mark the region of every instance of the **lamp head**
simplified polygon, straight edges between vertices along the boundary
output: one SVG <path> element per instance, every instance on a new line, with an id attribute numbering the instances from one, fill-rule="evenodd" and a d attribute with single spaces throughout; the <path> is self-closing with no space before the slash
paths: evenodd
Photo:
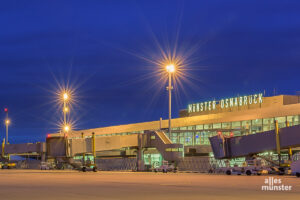
<path id="1" fill-rule="evenodd" d="M 64 111 L 66 114 L 69 110 L 69 108 L 67 107 L 66 108 L 65 106 Z"/>
<path id="2" fill-rule="evenodd" d="M 63 99 L 66 100 L 68 99 L 68 94 L 66 93 L 63 94 Z"/>
<path id="3" fill-rule="evenodd" d="M 70 127 L 67 125 L 64 126 L 64 131 L 67 132 L 70 130 Z"/>
<path id="4" fill-rule="evenodd" d="M 170 64 L 166 66 L 166 68 L 167 72 L 172 73 L 175 71 L 175 67 L 174 64 Z"/>

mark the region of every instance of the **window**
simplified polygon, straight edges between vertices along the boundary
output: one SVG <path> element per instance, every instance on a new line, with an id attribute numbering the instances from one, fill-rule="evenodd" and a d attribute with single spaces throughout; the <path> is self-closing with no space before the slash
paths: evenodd
<path id="1" fill-rule="evenodd" d="M 196 144 L 197 142 L 201 145 L 208 145 L 209 143 L 209 139 L 208 139 L 210 132 L 206 131 L 208 132 L 201 132 L 200 131 L 199 136 L 200 137 L 196 138 Z"/>
<path id="2" fill-rule="evenodd" d="M 252 120 L 251 133 L 254 134 L 260 132 L 262 132 L 262 119 L 254 119 L 256 120 Z"/>
<path id="3" fill-rule="evenodd" d="M 227 123 L 222 123 L 222 129 L 231 129 L 231 123 L 229 122 L 225 122 Z"/>
<path id="4" fill-rule="evenodd" d="M 278 121 L 278 124 L 279 128 L 283 128 L 286 127 L 286 117 L 277 117 L 274 119 Z"/>
<path id="5" fill-rule="evenodd" d="M 196 132 L 195 135 L 195 137 L 194 142 L 195 140 L 195 145 L 200 145 L 200 138 L 201 140 L 200 136 L 201 138 L 200 132 Z"/>
<path id="6" fill-rule="evenodd" d="M 240 129 L 241 127 L 241 122 L 239 121 L 237 122 L 232 122 L 232 129 Z"/>
<path id="7" fill-rule="evenodd" d="M 184 137 L 184 133 L 180 133 L 179 136 L 179 143 L 184 145 L 185 143 Z"/>
<path id="8" fill-rule="evenodd" d="M 186 132 L 185 135 L 185 145 L 193 145 L 193 132 Z"/>
<path id="9" fill-rule="evenodd" d="M 178 143 L 178 133 L 172 133 L 171 139 L 173 143 Z"/>
<path id="10" fill-rule="evenodd" d="M 182 152 L 183 150 L 183 148 L 166 148 L 165 151 L 170 152 Z"/>
<path id="11" fill-rule="evenodd" d="M 204 130 L 212 129 L 212 127 L 213 129 L 212 124 L 205 124 L 204 126 Z"/>
<path id="12" fill-rule="evenodd" d="M 299 116 L 297 115 L 293 117 L 295 117 L 295 124 L 293 125 L 299 125 L 300 123 Z"/>
<path id="13" fill-rule="evenodd" d="M 232 131 L 234 137 L 235 136 L 241 136 L 242 132 L 241 131 L 241 122 L 239 121 L 237 122 L 232 122 L 232 129 L 236 129 Z"/>
<path id="14" fill-rule="evenodd" d="M 233 136 L 241 136 L 242 135 L 242 131 L 238 130 L 234 130 L 233 132 L 232 130 Z"/>
<path id="15" fill-rule="evenodd" d="M 196 125 L 196 130 L 203 130 L 203 125 Z"/>
<path id="16" fill-rule="evenodd" d="M 199 138 L 199 142 L 202 146 L 204 144 L 205 132 L 200 132 Z"/>
<path id="17" fill-rule="evenodd" d="M 289 124 L 289 126 L 294 126 L 299 124 L 299 116 L 297 115 L 293 116 L 287 116 L 287 121 Z"/>
<path id="18" fill-rule="evenodd" d="M 213 124 L 213 129 L 221 129 L 221 123 L 215 123 L 217 124 Z"/>
<path id="19" fill-rule="evenodd" d="M 275 128 L 274 122 L 274 118 L 267 118 L 263 119 L 263 131 L 265 131 L 274 130 Z"/>
<path id="20" fill-rule="evenodd" d="M 250 134 L 251 130 L 251 121 L 249 120 L 245 121 L 240 122 L 242 123 L 242 130 L 241 134 L 243 135 L 247 135 Z"/>

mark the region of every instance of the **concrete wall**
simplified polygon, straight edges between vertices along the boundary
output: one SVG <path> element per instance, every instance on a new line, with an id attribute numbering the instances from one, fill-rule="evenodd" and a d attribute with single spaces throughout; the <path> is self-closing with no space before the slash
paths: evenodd
<path id="1" fill-rule="evenodd" d="M 128 170 L 136 170 L 136 166 L 137 160 L 134 158 L 111 158 L 109 159 L 97 159 L 96 162 L 99 169 L 105 171 L 109 171 Z M 202 172 L 208 172 L 208 171 L 211 167 L 210 158 L 208 157 L 186 157 L 180 161 L 177 166 L 179 171 L 183 171 Z"/>
<path id="2" fill-rule="evenodd" d="M 178 170 L 180 171 L 184 171 L 201 172 L 208 172 L 211 167 L 210 160 L 210 158 L 208 157 L 184 157 L 184 159 L 179 162 L 178 165 Z"/>
<path id="3" fill-rule="evenodd" d="M 109 159 L 97 159 L 96 161 L 98 169 L 104 171 L 113 171 L 124 170 L 128 171 L 128 170 L 132 171 L 133 170 L 135 171 L 137 168 L 137 162 L 136 158 L 111 158 Z"/>
<path id="4" fill-rule="evenodd" d="M 16 168 L 17 167 L 19 169 L 40 169 L 40 165 L 41 161 L 39 160 L 21 160 L 23 161 L 18 161 L 17 164 Z"/>
<path id="5" fill-rule="evenodd" d="M 286 105 L 291 104 L 295 104 L 300 102 L 300 96 L 285 95 L 283 97 L 283 104 Z"/>
<path id="6" fill-rule="evenodd" d="M 212 149 L 210 145 L 196 145 L 194 146 L 184 146 L 184 152 L 185 154 L 192 153 L 204 154 L 208 154 L 208 153 L 212 152 Z"/>

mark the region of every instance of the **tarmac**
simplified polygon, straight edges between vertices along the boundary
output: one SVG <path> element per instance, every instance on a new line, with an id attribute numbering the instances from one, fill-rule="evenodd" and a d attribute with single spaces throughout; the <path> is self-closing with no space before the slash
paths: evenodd
<path id="1" fill-rule="evenodd" d="M 187 173 L 171 173 L 135 172 L 87 172 L 50 170 L 45 171 L 37 170 L 20 170 L 13 169 L 9 170 L 0 170 L 0 200 L 7 200 L 97 200 L 130 200 L 140 199 L 143 200 L 163 199 L 180 200 L 215 199 L 229 200 L 240 199 L 265 199 L 279 200 L 286 199 L 300 199 L 300 179 L 292 176 L 271 176 L 267 175 L 257 176 L 219 175 L 213 174 Z M 272 180 L 274 185 L 292 186 L 290 191 L 262 191 L 262 186 L 267 186 L 266 180 Z M 275 179 L 280 179 L 280 185 L 274 182 Z"/>

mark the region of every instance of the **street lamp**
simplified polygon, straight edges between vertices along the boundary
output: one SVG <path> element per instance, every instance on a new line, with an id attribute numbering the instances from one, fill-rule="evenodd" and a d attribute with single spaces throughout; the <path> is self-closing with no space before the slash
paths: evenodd
<path id="1" fill-rule="evenodd" d="M 61 127 L 61 131 L 65 136 L 66 137 L 69 131 L 70 132 L 71 130 L 71 124 L 69 123 L 68 114 L 69 112 L 70 114 L 70 105 L 72 101 L 72 91 L 70 90 L 65 89 L 59 94 L 61 102 L 62 100 L 63 105 L 62 109 L 63 115 L 63 122 Z"/>
<path id="2" fill-rule="evenodd" d="M 6 135 L 5 144 L 8 144 L 8 127 L 10 123 L 10 121 L 8 117 L 8 108 L 5 108 L 4 111 L 6 114 L 5 124 L 6 128 Z"/>
<path id="3" fill-rule="evenodd" d="M 64 126 L 64 130 L 67 134 L 68 133 L 70 129 L 71 128 L 67 125 Z"/>
<path id="4" fill-rule="evenodd" d="M 66 114 L 67 116 L 68 109 L 67 105 L 66 105 L 69 98 L 68 92 L 67 94 L 66 91 L 63 95 L 63 106 L 64 120 L 64 125 L 66 125 L 67 121 L 66 117 L 67 118 Z"/>
<path id="5" fill-rule="evenodd" d="M 168 73 L 168 85 L 167 89 L 169 93 L 169 137 L 171 137 L 171 90 L 173 89 L 172 84 L 172 75 L 175 71 L 175 67 L 174 64 L 170 64 L 166 66 L 166 69 Z"/>
<path id="6" fill-rule="evenodd" d="M 68 99 L 68 94 L 66 93 L 64 93 L 63 96 L 64 101 L 67 101 Z"/>
<path id="7" fill-rule="evenodd" d="M 65 107 L 64 110 L 65 114 L 66 113 L 69 111 L 68 107 Z"/>
<path id="8" fill-rule="evenodd" d="M 8 144 L 8 127 L 10 123 L 10 120 L 8 119 L 5 120 L 6 130 L 6 139 L 5 143 Z"/>

